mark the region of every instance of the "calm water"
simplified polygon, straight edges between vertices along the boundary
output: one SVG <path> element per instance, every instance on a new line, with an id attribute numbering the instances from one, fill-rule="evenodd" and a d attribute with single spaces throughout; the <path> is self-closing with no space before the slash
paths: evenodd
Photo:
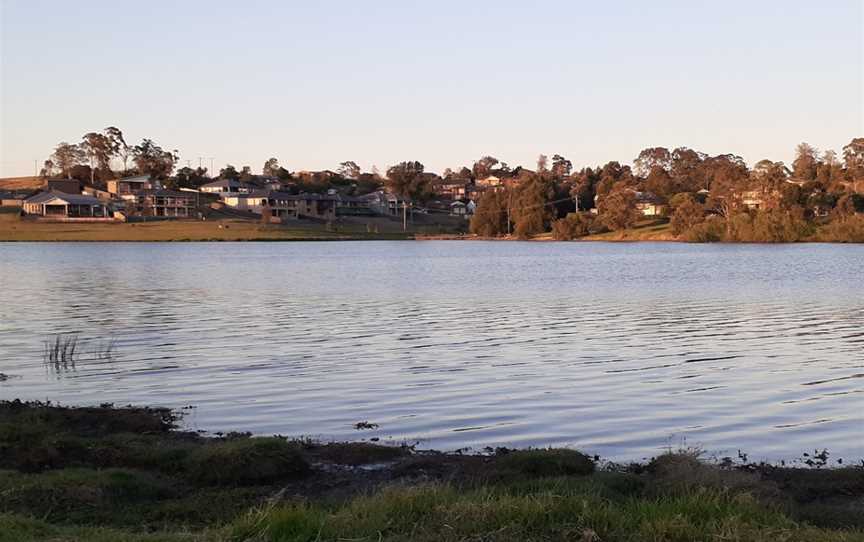
<path id="1" fill-rule="evenodd" d="M 341 439 L 372 438 L 419 441 L 421 447 L 444 449 L 491 446 L 566 445 L 617 459 L 640 459 L 683 441 L 722 455 L 744 450 L 754 459 L 795 458 L 816 447 L 827 447 L 835 458 L 864 459 L 864 246 L 800 245 L 785 246 L 561 243 L 404 242 L 323 243 L 105 244 L 0 244 L 0 371 L 10 377 L 0 383 L 0 398 L 48 399 L 68 404 L 123 403 L 195 407 L 185 419 L 189 427 L 210 430 L 236 430 Z M 49 335 L 69 332 L 80 334 L 83 353 L 73 368 L 56 370 L 43 364 L 43 342 Z M 92 353 L 99 341 L 114 337 L 118 341 L 113 358 L 99 361 Z M 352 424 L 366 420 L 380 425 L 375 431 L 356 431 Z"/>

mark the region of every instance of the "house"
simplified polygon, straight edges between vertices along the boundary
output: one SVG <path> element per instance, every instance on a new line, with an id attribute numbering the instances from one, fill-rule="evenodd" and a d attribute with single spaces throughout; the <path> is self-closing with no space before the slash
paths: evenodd
<path id="1" fill-rule="evenodd" d="M 293 197 L 297 199 L 297 213 L 299 217 L 313 218 L 327 220 L 335 220 L 337 213 L 338 197 L 332 195 L 312 194 L 301 194 Z"/>
<path id="2" fill-rule="evenodd" d="M 759 210 L 760 208 L 764 208 L 766 202 L 762 191 L 758 190 L 752 190 L 748 191 L 743 191 L 740 196 L 741 204 L 748 209 L 755 210 Z"/>
<path id="3" fill-rule="evenodd" d="M 218 180 L 205 184 L 199 187 L 199 191 L 207 193 L 226 194 L 246 194 L 254 191 L 254 187 L 251 186 L 238 180 L 230 179 L 218 179 Z"/>
<path id="4" fill-rule="evenodd" d="M 446 180 L 433 186 L 434 193 L 439 196 L 453 200 L 463 199 L 467 196 L 468 183 L 465 181 L 454 181 Z"/>
<path id="5" fill-rule="evenodd" d="M 337 215 L 338 196 L 321 194 L 303 194 L 295 195 L 283 192 L 258 190 L 250 193 L 239 193 L 223 195 L 222 200 L 226 205 L 235 209 L 261 214 L 267 209 L 272 216 L 282 218 L 309 218 L 327 220 L 334 220 Z"/>
<path id="6" fill-rule="evenodd" d="M 21 195 L 10 192 L 0 191 L 0 207 L 16 207 L 21 208 L 23 204 L 25 198 Z"/>
<path id="7" fill-rule="evenodd" d="M 196 212 L 196 194 L 192 192 L 184 192 L 159 189 L 143 190 L 134 193 L 134 199 L 127 200 L 127 212 L 146 216 L 180 218 L 194 217 Z"/>
<path id="8" fill-rule="evenodd" d="M 116 194 L 107 191 L 101 190 L 91 186 L 86 186 L 82 188 L 82 194 L 92 196 L 104 201 L 108 202 L 116 199 Z"/>
<path id="9" fill-rule="evenodd" d="M 369 202 L 367 199 L 360 197 L 354 197 L 341 195 L 337 195 L 337 206 L 336 208 L 337 216 L 373 216 L 376 214 L 370 207 Z"/>
<path id="10" fill-rule="evenodd" d="M 642 192 L 629 188 L 625 189 L 635 196 L 635 209 L 644 216 L 654 217 L 655 216 L 661 216 L 666 212 L 667 206 L 659 197 L 650 192 Z M 593 214 L 598 214 L 599 210 L 599 204 L 601 197 L 599 194 L 594 196 L 594 207 L 589 211 Z"/>
<path id="11" fill-rule="evenodd" d="M 81 185 L 79 180 L 75 179 L 50 179 L 46 181 L 44 190 L 47 192 L 57 192 L 69 194 L 81 194 Z"/>
<path id="12" fill-rule="evenodd" d="M 238 210 L 249 211 L 254 213 L 261 214 L 263 210 L 268 204 L 268 199 L 270 192 L 263 190 L 257 190 L 246 192 L 226 192 L 222 193 L 221 198 L 225 205 Z"/>
<path id="13" fill-rule="evenodd" d="M 491 175 L 482 179 L 477 179 L 474 183 L 478 186 L 486 188 L 492 187 L 496 187 L 502 184 L 501 178 Z"/>
<path id="14" fill-rule="evenodd" d="M 379 214 L 393 216 L 402 216 L 403 210 L 410 207 L 410 202 L 391 193 L 381 190 L 361 196 L 360 197 L 366 201 L 370 209 Z"/>
<path id="15" fill-rule="evenodd" d="M 666 206 L 660 198 L 651 192 L 644 192 L 634 191 L 636 196 L 636 209 L 645 216 L 662 216 L 666 210 Z"/>
<path id="16" fill-rule="evenodd" d="M 142 190 L 148 190 L 158 188 L 148 175 L 142 175 L 138 176 L 130 177 L 120 179 L 116 179 L 107 181 L 107 192 L 121 198 L 131 195 Z"/>
<path id="17" fill-rule="evenodd" d="M 461 216 L 467 218 L 473 215 L 476 210 L 476 204 L 472 201 L 465 202 L 461 201 L 456 201 L 450 204 L 450 214 L 453 216 Z"/>
<path id="18" fill-rule="evenodd" d="M 26 214 L 40 217 L 62 219 L 83 219 L 106 218 L 110 216 L 107 208 L 101 201 L 94 197 L 80 194 L 69 194 L 53 191 L 51 192 L 41 192 L 23 201 L 23 209 Z"/>

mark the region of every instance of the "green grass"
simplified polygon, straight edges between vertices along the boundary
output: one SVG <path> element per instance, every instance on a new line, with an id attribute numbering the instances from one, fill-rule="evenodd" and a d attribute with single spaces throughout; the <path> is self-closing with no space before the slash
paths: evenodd
<path id="1" fill-rule="evenodd" d="M 433 485 L 389 488 L 374 495 L 357 498 L 342 506 L 329 508 L 306 503 L 269 507 L 252 512 L 229 528 L 229 539 L 233 541 L 257 540 L 272 542 L 310 542 L 318 540 L 505 541 L 555 540 L 713 542 L 722 540 L 835 542 L 864 540 L 864 534 L 802 526 L 793 521 L 780 510 L 760 503 L 748 495 L 719 490 L 698 490 L 682 494 L 652 498 L 636 498 L 624 495 L 614 498 L 604 497 L 602 488 L 567 478 L 546 478 L 523 490 L 511 487 L 489 487 L 465 491 L 450 485 Z"/>
<path id="2" fill-rule="evenodd" d="M 96 542 L 207 542 L 220 540 L 219 536 L 206 531 L 192 532 L 168 532 L 136 533 L 123 530 L 105 527 L 69 526 L 55 525 L 39 519 L 13 514 L 0 513 L 0 542 L 75 542 L 79 541 Z"/>
<path id="3" fill-rule="evenodd" d="M 581 238 L 581 240 L 600 241 L 672 241 L 677 239 L 672 233 L 669 221 L 665 219 L 658 218 L 656 219 L 647 219 L 637 222 L 633 228 L 591 235 Z"/>
<path id="4" fill-rule="evenodd" d="M 132 223 L 52 223 L 23 220 L 12 214 L 0 214 L 0 241 L 222 241 L 278 241 L 383 239 L 392 240 L 410 238 L 412 234 L 397 232 L 368 233 L 365 228 L 358 225 L 341 226 L 338 231 L 328 231 L 325 224 L 306 223 L 288 226 L 276 225 L 263 225 L 256 221 L 235 219 L 203 221 L 191 220 L 172 220 Z"/>
<path id="5" fill-rule="evenodd" d="M 310 472 L 310 466 L 300 453 L 298 445 L 279 438 L 242 438 L 200 447 L 190 454 L 186 462 L 185 475 L 190 481 L 200 485 L 216 485 L 231 486 L 263 484 L 285 479 L 302 477 Z"/>
<path id="6" fill-rule="evenodd" d="M 175 430 L 176 416 L 166 409 L 96 407 L 66 408 L 40 403 L 0 402 L 0 542 L 39 540 L 68 541 L 322 541 L 326 540 L 483 541 L 757 541 L 864 541 L 864 468 L 806 469 L 751 465 L 746 468 L 724 468 L 699 461 L 692 453 L 665 454 L 646 464 L 599 469 L 593 458 L 569 449 L 498 450 L 487 456 L 417 452 L 407 447 L 384 447 L 369 443 L 321 443 L 235 434 L 214 438 Z"/>

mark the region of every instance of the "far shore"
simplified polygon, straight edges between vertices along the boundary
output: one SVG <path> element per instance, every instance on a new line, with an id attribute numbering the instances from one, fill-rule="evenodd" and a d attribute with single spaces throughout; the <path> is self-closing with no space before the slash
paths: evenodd
<path id="1" fill-rule="evenodd" d="M 384 223 L 385 227 L 376 232 L 370 227 L 355 223 L 330 225 L 314 222 L 301 222 L 286 225 L 274 224 L 264 225 L 258 221 L 241 219 L 197 220 L 163 220 L 159 221 L 102 223 L 46 222 L 21 219 L 14 213 L 0 213 L 0 242 L 268 242 L 406 240 L 427 241 L 489 241 L 556 242 L 551 232 L 524 239 L 512 235 L 501 237 L 490 237 L 454 232 L 436 233 L 428 227 L 411 225 L 408 232 L 402 232 L 399 223 Z M 632 243 L 636 242 L 691 243 L 673 235 L 667 220 L 645 220 L 631 229 L 593 234 L 572 240 L 572 242 L 601 242 Z M 798 243 L 823 242 L 817 239 L 806 239 Z"/>

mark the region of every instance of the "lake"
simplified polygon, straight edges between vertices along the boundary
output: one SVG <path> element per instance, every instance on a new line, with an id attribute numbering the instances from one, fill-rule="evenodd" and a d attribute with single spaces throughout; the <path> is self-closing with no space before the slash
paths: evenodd
<path id="1" fill-rule="evenodd" d="M 718 456 L 748 452 L 751 459 L 796 459 L 818 447 L 849 461 L 864 458 L 864 245 L 703 245 L 648 243 L 441 242 L 0 244 L 0 373 L 0 399 L 45 399 L 69 405 L 111 403 L 187 407 L 184 425 L 200 430 L 237 430 L 328 439 L 371 439 L 416 443 L 420 448 L 481 450 L 487 446 L 569 446 L 617 460 L 638 460 L 678 446 L 698 446 Z M 73 365 L 44 363 L 44 341 L 64 332 L 79 334 L 78 357 Z M 364 420 L 378 427 L 359 431 L 353 425 Z M 106 343 L 116 342 L 109 356 Z"/>

